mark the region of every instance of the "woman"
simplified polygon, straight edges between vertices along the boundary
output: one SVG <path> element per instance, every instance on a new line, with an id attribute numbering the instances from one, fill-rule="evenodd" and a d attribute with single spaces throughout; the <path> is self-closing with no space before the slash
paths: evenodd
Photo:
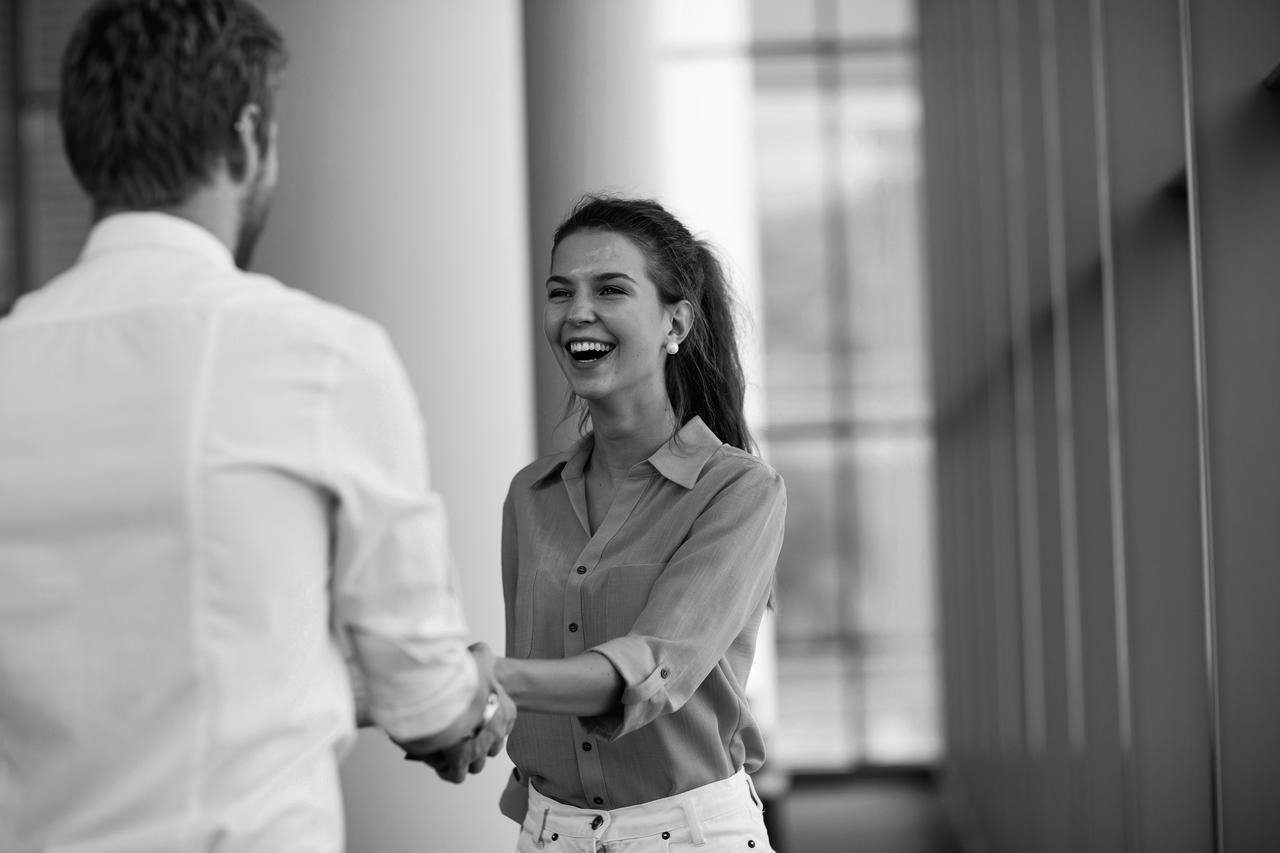
<path id="1" fill-rule="evenodd" d="M 573 393 L 586 407 L 581 426 L 591 429 L 570 451 L 540 459 L 515 475 L 505 504 L 502 550 L 508 657 L 497 661 L 496 674 L 521 711 L 507 746 L 516 767 L 503 799 L 503 812 L 523 824 L 518 851 L 553 850 L 770 850 L 758 800 L 747 774 L 763 762 L 762 743 L 744 696 L 758 625 L 772 592 L 785 512 L 785 492 L 781 478 L 754 455 L 743 413 L 744 384 L 726 278 L 712 252 L 657 202 L 588 196 L 556 230 L 545 295 L 544 332 Z"/>

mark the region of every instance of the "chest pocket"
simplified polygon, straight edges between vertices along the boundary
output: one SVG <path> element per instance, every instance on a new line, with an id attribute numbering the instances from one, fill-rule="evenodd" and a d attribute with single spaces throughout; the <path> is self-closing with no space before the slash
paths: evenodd
<path id="1" fill-rule="evenodd" d="M 604 621 L 607 639 L 623 636 L 629 632 L 648 602 L 653 586 L 666 567 L 666 562 L 616 566 L 607 570 L 604 585 Z"/>

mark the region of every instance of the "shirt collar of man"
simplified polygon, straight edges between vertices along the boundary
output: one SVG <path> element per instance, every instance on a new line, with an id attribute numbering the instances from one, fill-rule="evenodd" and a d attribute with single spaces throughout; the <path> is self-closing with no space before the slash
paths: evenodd
<path id="1" fill-rule="evenodd" d="M 230 251 L 218 238 L 201 226 L 189 220 L 169 214 L 151 211 L 128 211 L 109 215 L 96 223 L 91 230 L 81 256 L 82 260 L 119 249 L 135 249 L 141 246 L 167 248 L 197 255 L 223 265 L 228 269 L 234 268 L 234 259 Z"/>
<path id="2" fill-rule="evenodd" d="M 675 438 L 663 444 L 646 462 L 667 479 L 687 489 L 693 489 L 703 468 L 712 455 L 723 446 L 723 442 L 708 428 L 699 416 L 695 416 L 680 429 Z M 566 451 L 547 457 L 541 468 L 535 471 L 532 487 L 537 488 L 547 484 L 558 474 L 562 480 L 582 478 L 594 442 L 593 435 L 587 435 Z"/>

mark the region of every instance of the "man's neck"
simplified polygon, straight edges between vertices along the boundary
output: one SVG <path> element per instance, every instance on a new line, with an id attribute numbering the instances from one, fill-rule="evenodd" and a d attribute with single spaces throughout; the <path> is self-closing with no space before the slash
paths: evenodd
<path id="1" fill-rule="evenodd" d="M 146 209 L 155 212 L 162 213 L 190 221 L 212 234 L 234 254 L 240 227 L 239 199 L 230 183 L 222 175 L 215 175 L 214 179 L 199 188 L 183 201 L 176 204 Z M 128 212 L 127 208 L 109 208 L 98 211 L 96 219 L 100 220 L 112 214 Z"/>
<path id="2" fill-rule="evenodd" d="M 221 192 L 215 187 L 202 187 L 180 204 L 158 209 L 159 211 L 190 221 L 211 233 L 233 253 L 235 252 L 239 226 L 240 213 L 236 197 L 228 192 Z"/>

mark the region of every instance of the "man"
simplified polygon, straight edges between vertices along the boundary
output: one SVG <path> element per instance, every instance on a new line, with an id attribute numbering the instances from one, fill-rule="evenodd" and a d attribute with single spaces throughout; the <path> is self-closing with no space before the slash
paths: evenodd
<path id="1" fill-rule="evenodd" d="M 428 486 L 420 415 L 407 379 L 383 331 L 373 323 L 245 270 L 266 217 L 278 173 L 273 91 L 284 62 L 283 39 L 261 13 L 243 0 L 99 0 L 77 25 L 63 60 L 60 113 L 66 154 L 95 207 L 95 224 L 77 265 L 21 301 L 0 324 L 0 850 L 147 853 L 154 851 L 339 851 L 344 844 L 337 760 L 351 742 L 357 713 L 380 726 L 409 753 L 456 782 L 499 750 L 515 710 L 492 676 L 492 656 L 484 647 L 471 654 L 453 581 L 440 501 Z"/>

